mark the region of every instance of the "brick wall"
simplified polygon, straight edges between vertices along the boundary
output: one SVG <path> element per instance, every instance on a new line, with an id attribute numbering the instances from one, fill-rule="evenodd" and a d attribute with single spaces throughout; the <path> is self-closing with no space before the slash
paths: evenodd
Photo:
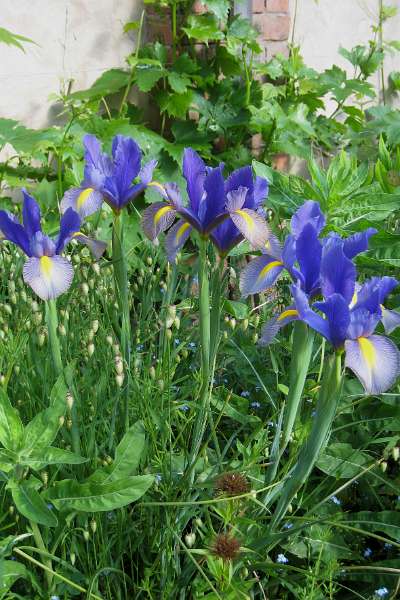
<path id="1" fill-rule="evenodd" d="M 251 5 L 253 25 L 260 31 L 260 42 L 264 46 L 267 60 L 278 53 L 287 54 L 288 50 L 287 43 L 290 31 L 290 23 L 289 0 L 251 0 Z"/>

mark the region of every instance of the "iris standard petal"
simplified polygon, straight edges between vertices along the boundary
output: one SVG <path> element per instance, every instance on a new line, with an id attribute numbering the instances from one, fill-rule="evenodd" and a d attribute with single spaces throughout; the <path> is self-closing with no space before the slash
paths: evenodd
<path id="1" fill-rule="evenodd" d="M 295 303 L 295 308 L 299 314 L 299 318 L 319 333 L 329 341 L 331 341 L 330 336 L 330 331 L 328 321 L 326 320 L 320 315 L 316 313 L 310 308 L 308 298 L 302 289 L 297 285 L 292 285 L 290 287 Z"/>
<path id="2" fill-rule="evenodd" d="M 264 201 L 267 197 L 269 192 L 269 182 L 264 178 L 256 176 L 254 184 L 254 189 L 253 193 L 254 199 L 254 207 L 256 209 L 262 205 Z"/>
<path id="3" fill-rule="evenodd" d="M 152 242 L 159 234 L 169 228 L 175 219 L 176 212 L 173 206 L 165 202 L 157 202 L 147 207 L 143 213 L 142 218 L 142 227 L 145 234 Z"/>
<path id="4" fill-rule="evenodd" d="M 381 320 L 386 333 L 390 334 L 393 331 L 400 326 L 400 313 L 394 310 L 387 309 L 382 304 L 381 309 L 382 315 Z"/>
<path id="5" fill-rule="evenodd" d="M 240 275 L 240 289 L 243 296 L 246 296 L 262 292 L 273 285 L 284 268 L 283 262 L 275 259 L 275 258 L 268 255 L 262 255 L 251 260 L 242 271 Z"/>
<path id="6" fill-rule="evenodd" d="M 295 320 L 299 320 L 299 314 L 297 310 L 293 307 L 289 307 L 280 314 L 275 316 L 266 323 L 263 327 L 261 333 L 261 337 L 259 341 L 259 345 L 266 346 L 270 344 L 276 336 L 279 330 L 286 325 Z"/>
<path id="7" fill-rule="evenodd" d="M 158 161 L 154 159 L 145 164 L 141 169 L 139 173 L 139 177 L 140 181 L 146 185 L 147 185 L 152 181 L 153 173 L 157 165 Z"/>
<path id="8" fill-rule="evenodd" d="M 31 196 L 23 188 L 22 192 L 23 196 L 23 210 L 22 208 L 23 225 L 29 239 L 33 238 L 36 233 L 41 231 L 41 215 L 39 206 L 35 199 Z"/>
<path id="9" fill-rule="evenodd" d="M 345 255 L 350 259 L 354 258 L 357 255 L 368 250 L 369 238 L 377 233 L 377 229 L 373 228 L 369 228 L 364 231 L 350 236 L 344 240 L 343 245 L 343 250 Z"/>
<path id="10" fill-rule="evenodd" d="M 68 208 L 61 218 L 60 223 L 60 231 L 58 237 L 56 241 L 56 254 L 59 254 L 70 240 L 74 233 L 79 231 L 81 220 L 77 212 L 72 209 L 73 208 Z"/>
<path id="11" fill-rule="evenodd" d="M 309 295 L 319 284 L 319 280 L 321 264 L 322 246 L 318 238 L 318 232 L 311 223 L 307 223 L 299 234 L 296 241 L 296 256 L 303 278 L 303 283 L 304 291 Z"/>
<path id="12" fill-rule="evenodd" d="M 197 215 L 201 223 L 204 230 L 212 228 L 212 224 L 216 218 L 226 212 L 225 203 L 225 185 L 221 166 L 217 167 L 218 168 L 209 169 L 204 181 L 204 189 L 205 193 L 198 204 Z"/>
<path id="13" fill-rule="evenodd" d="M 0 229 L 5 239 L 10 241 L 15 244 L 19 246 L 27 256 L 31 256 L 30 244 L 30 240 L 24 228 L 14 217 L 9 215 L 6 211 L 0 210 Z"/>
<path id="14" fill-rule="evenodd" d="M 293 215 L 291 221 L 291 231 L 296 240 L 304 228 L 308 224 L 312 224 L 318 235 L 325 225 L 326 220 L 324 214 L 322 213 L 318 202 L 310 200 L 304 203 Z"/>
<path id="15" fill-rule="evenodd" d="M 173 263 L 178 253 L 185 243 L 189 236 L 192 230 L 192 226 L 185 220 L 181 219 L 171 228 L 166 236 L 165 241 L 165 246 L 167 254 L 168 260 Z"/>
<path id="16" fill-rule="evenodd" d="M 91 187 L 81 187 L 77 188 L 75 187 L 66 191 L 61 201 L 60 208 L 62 213 L 65 213 L 68 208 L 71 208 L 78 213 L 81 218 L 83 219 L 98 211 L 101 207 L 103 202 L 103 194 Z"/>
<path id="17" fill-rule="evenodd" d="M 67 259 L 58 255 L 51 256 L 53 257 L 43 256 L 41 258 L 33 257 L 29 258 L 23 268 L 23 279 L 42 300 L 47 300 L 54 299 L 69 289 L 73 279 L 73 267 Z"/>
<path id="18" fill-rule="evenodd" d="M 371 312 L 366 308 L 357 306 L 350 311 L 350 322 L 347 333 L 347 338 L 352 339 L 356 339 L 360 337 L 369 337 L 375 330 L 381 318 L 381 311 L 375 312 Z"/>
<path id="19" fill-rule="evenodd" d="M 329 339 L 335 348 L 339 348 L 343 346 L 347 336 L 347 331 L 350 324 L 350 312 L 348 304 L 344 298 L 339 294 L 334 293 L 324 301 L 314 303 L 314 307 L 322 312 L 326 315 L 329 329 Z"/>
<path id="20" fill-rule="evenodd" d="M 205 164 L 198 154 L 192 148 L 185 148 L 183 156 L 183 176 L 185 177 L 187 184 L 187 191 L 191 209 L 197 214 L 204 191 L 204 181 L 206 174 L 206 168 Z"/>
<path id="21" fill-rule="evenodd" d="M 335 293 L 341 294 L 349 305 L 354 295 L 355 286 L 356 270 L 354 265 L 351 260 L 346 257 L 343 251 L 343 245 L 341 241 L 333 241 L 323 248 L 321 261 L 320 276 L 321 289 L 324 296 L 326 298 Z"/>
<path id="22" fill-rule="evenodd" d="M 95 135 L 91 134 L 87 134 L 83 137 L 84 155 L 85 163 L 92 166 L 97 167 L 100 161 L 101 155 L 101 143 Z"/>
<path id="23" fill-rule="evenodd" d="M 396 381 L 400 373 L 400 355 L 399 351 L 393 342 L 389 339 L 385 337 L 377 335 L 373 335 L 369 337 L 361 337 L 356 340 L 347 340 L 345 344 L 346 357 L 345 360 L 345 366 L 351 369 L 360 380 L 367 394 L 379 394 L 384 392 L 390 388 Z"/>

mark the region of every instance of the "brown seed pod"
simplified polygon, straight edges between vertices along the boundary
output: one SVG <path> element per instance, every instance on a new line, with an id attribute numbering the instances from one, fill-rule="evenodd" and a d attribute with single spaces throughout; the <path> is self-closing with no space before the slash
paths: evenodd
<path id="1" fill-rule="evenodd" d="M 239 540 L 232 535 L 225 533 L 219 533 L 215 539 L 212 546 L 212 553 L 216 556 L 222 559 L 227 562 L 232 561 L 239 555 L 240 551 L 240 544 Z"/>
<path id="2" fill-rule="evenodd" d="M 246 477 L 242 474 L 237 472 L 223 473 L 216 481 L 215 485 L 215 489 L 218 494 L 226 495 L 232 497 L 241 495 L 246 493 L 250 491 L 250 486 L 249 482 Z"/>

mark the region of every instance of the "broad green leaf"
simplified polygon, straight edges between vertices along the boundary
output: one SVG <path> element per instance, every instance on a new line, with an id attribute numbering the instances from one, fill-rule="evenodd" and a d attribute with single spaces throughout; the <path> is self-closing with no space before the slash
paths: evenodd
<path id="1" fill-rule="evenodd" d="M 193 98 L 193 94 L 192 90 L 187 90 L 186 92 L 181 94 L 177 93 L 167 93 L 163 91 L 158 94 L 158 100 L 160 107 L 161 111 L 167 112 L 169 116 L 184 119 L 192 103 Z"/>
<path id="2" fill-rule="evenodd" d="M 316 464 L 318 468 L 328 475 L 338 479 L 343 478 L 351 478 L 358 474 L 367 464 L 371 462 L 371 458 L 368 454 L 353 448 L 350 444 L 344 443 L 334 443 L 329 446 L 319 458 Z"/>
<path id="3" fill-rule="evenodd" d="M 40 494 L 35 488 L 31 481 L 25 481 L 21 482 L 13 481 L 9 481 L 8 486 L 11 489 L 12 497 L 18 511 L 28 519 L 40 524 L 51 527 L 55 527 L 58 523 L 57 518 L 47 505 Z"/>
<path id="4" fill-rule="evenodd" d="M 25 566 L 17 561 L 9 560 L 0 560 L 0 597 L 4 597 L 3 595 L 20 577 L 25 579 L 29 578 L 28 572 Z"/>
<path id="5" fill-rule="evenodd" d="M 400 513 L 393 511 L 383 511 L 379 512 L 375 511 L 363 511 L 356 513 L 348 513 L 342 517 L 356 527 L 371 532 L 380 532 L 389 536 L 400 543 Z"/>
<path id="6" fill-rule="evenodd" d="M 230 0 L 205 0 L 204 3 L 209 11 L 215 14 L 218 19 L 223 20 L 227 19 L 230 8 L 230 4 L 231 4 Z"/>
<path id="7" fill-rule="evenodd" d="M 188 20 L 188 27 L 182 27 L 182 29 L 190 39 L 194 39 L 207 44 L 211 41 L 221 40 L 225 37 L 223 33 L 220 29 L 217 19 L 211 15 L 191 15 Z"/>
<path id="8" fill-rule="evenodd" d="M 175 72 L 177 71 L 170 71 L 168 74 L 168 81 L 170 85 L 174 92 L 181 94 L 186 92 L 188 86 L 190 85 L 191 81 L 188 76 Z"/>
<path id="9" fill-rule="evenodd" d="M 17 410 L 13 408 L 2 385 L 0 388 L 0 443 L 6 448 L 10 450 L 18 450 L 22 440 L 23 434 L 23 426 Z"/>
<path id="10" fill-rule="evenodd" d="M 61 425 L 60 418 L 66 413 L 66 402 L 67 388 L 65 382 L 65 378 L 71 377 L 71 370 L 68 366 L 64 372 L 65 374 L 60 375 L 53 387 L 50 398 L 50 406 L 36 415 L 25 427 L 24 440 L 24 451 L 27 452 L 30 450 L 48 447 L 54 440 Z"/>
<path id="11" fill-rule="evenodd" d="M 215 396 L 212 396 L 210 400 L 211 404 L 218 413 L 222 412 L 223 415 L 239 423 L 246 424 L 256 424 L 260 422 L 259 418 L 255 415 L 247 414 L 236 409 L 231 403 L 233 399 L 233 395 L 232 395 L 229 402 L 225 402 L 224 400 L 216 398 Z"/>
<path id="12" fill-rule="evenodd" d="M 123 437 L 116 449 L 114 461 L 110 466 L 98 469 L 89 479 L 89 481 L 104 484 L 133 475 L 137 472 L 145 444 L 145 433 L 142 421 L 139 421 L 132 425 Z"/>
<path id="13" fill-rule="evenodd" d="M 165 70 L 158 60 L 150 59 L 141 59 L 136 61 L 135 70 L 135 77 L 138 88 L 143 92 L 149 92 L 154 86 L 165 74 Z"/>
<path id="14" fill-rule="evenodd" d="M 224 300 L 223 305 L 223 309 L 227 312 L 233 316 L 238 319 L 244 319 L 248 317 L 249 313 L 249 308 L 247 304 L 238 301 L 228 300 Z"/>
<path id="15" fill-rule="evenodd" d="M 123 478 L 106 484 L 100 484 L 92 482 L 79 483 L 73 480 L 65 480 L 58 482 L 46 492 L 46 498 L 52 502 L 59 510 L 68 511 L 75 510 L 85 512 L 97 512 L 108 511 L 123 507 L 134 502 L 142 496 L 150 488 L 155 478 L 151 475 L 143 475 Z"/>
<path id="16" fill-rule="evenodd" d="M 110 69 L 102 74 L 93 84 L 91 87 L 85 90 L 77 91 L 70 94 L 70 98 L 78 100 L 91 100 L 96 99 L 116 93 L 127 86 L 130 78 L 130 73 L 121 69 Z"/>
<path id="17" fill-rule="evenodd" d="M 18 459 L 19 464 L 27 465 L 36 470 L 42 470 L 46 465 L 80 464 L 87 462 L 89 460 L 72 452 L 54 447 L 45 447 L 37 450 L 34 449 L 29 455 L 24 456 L 22 451 Z"/>

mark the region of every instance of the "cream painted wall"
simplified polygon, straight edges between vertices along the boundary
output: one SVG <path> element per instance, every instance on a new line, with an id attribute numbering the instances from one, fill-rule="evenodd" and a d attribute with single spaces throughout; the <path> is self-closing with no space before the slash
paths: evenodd
<path id="1" fill-rule="evenodd" d="M 0 25 L 14 32 L 28 37 L 37 42 L 38 46 L 26 45 L 26 53 L 0 43 L 0 116 L 21 120 L 28 126 L 40 127 L 54 121 L 57 112 L 54 104 L 48 100 L 50 94 L 59 92 L 66 81 L 71 78 L 75 80 L 74 89 L 85 89 L 106 69 L 124 66 L 124 58 L 132 49 L 135 34 L 123 34 L 123 26 L 127 22 L 138 18 L 141 8 L 141 0 L 1 0 Z"/>
<path id="2" fill-rule="evenodd" d="M 339 45 L 347 49 L 358 44 L 364 44 L 372 38 L 371 27 L 377 20 L 379 0 L 297 0 L 297 15 L 294 21 L 296 0 L 290 0 L 290 6 L 294 31 L 294 41 L 300 45 L 306 64 L 318 70 L 322 70 L 330 67 L 334 64 L 346 69 L 351 73 L 352 67 L 345 59 L 338 54 Z M 399 12 L 395 18 L 389 20 L 385 26 L 384 36 L 386 40 L 400 40 L 400 0 L 385 0 L 385 4 L 396 6 Z M 387 74 L 394 70 L 400 70 L 400 52 L 387 58 L 384 69 Z"/>

